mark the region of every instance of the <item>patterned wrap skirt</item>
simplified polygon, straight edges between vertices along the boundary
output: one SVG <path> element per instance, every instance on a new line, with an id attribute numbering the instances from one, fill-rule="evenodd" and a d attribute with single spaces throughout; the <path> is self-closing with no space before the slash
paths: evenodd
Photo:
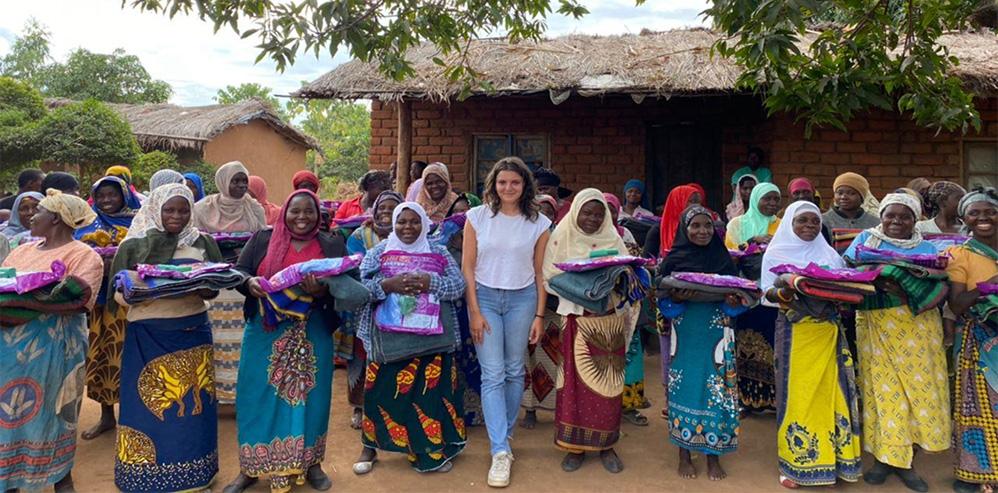
<path id="1" fill-rule="evenodd" d="M 544 331 L 539 342 L 527 346 L 527 369 L 526 373 L 527 383 L 522 401 L 522 407 L 531 410 L 541 409 L 548 410 L 554 410 L 556 405 L 556 397 L 555 386 L 562 360 L 560 335 L 562 322 L 562 317 L 549 307 L 544 313 Z"/>
<path id="2" fill-rule="evenodd" d="M 119 307 L 113 312 L 104 306 L 97 306 L 91 311 L 89 337 L 89 347 L 86 366 L 86 390 L 87 396 L 103 405 L 112 405 L 119 402 L 119 395 L 121 372 L 121 361 L 127 322 L 127 308 Z"/>
<path id="3" fill-rule="evenodd" d="M 955 475 L 957 479 L 971 483 L 998 484 L 998 391 L 988 383 L 981 368 L 982 362 L 980 357 L 982 349 L 993 347 L 998 341 L 996 328 L 974 319 L 966 322 L 955 346 L 957 352 L 956 393 L 954 419 L 954 443 L 956 462 Z"/>

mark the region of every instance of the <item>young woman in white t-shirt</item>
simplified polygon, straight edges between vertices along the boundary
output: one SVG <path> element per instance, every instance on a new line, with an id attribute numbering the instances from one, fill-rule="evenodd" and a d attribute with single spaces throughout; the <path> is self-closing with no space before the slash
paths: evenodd
<path id="1" fill-rule="evenodd" d="M 462 268 L 467 285 L 466 294 L 471 332 L 481 370 L 481 396 L 484 418 L 491 445 L 492 464 L 488 476 L 488 485 L 495 487 L 508 486 L 513 457 L 509 444 L 515 425 L 525 385 L 525 356 L 528 343 L 536 343 L 543 331 L 543 314 L 547 295 L 544 289 L 541 269 L 549 233 L 550 220 L 539 213 L 539 207 L 534 198 L 537 193 L 533 176 L 522 160 L 516 157 L 506 157 L 494 165 L 485 182 L 484 204 L 471 209 L 467 214 L 464 235 Z"/>

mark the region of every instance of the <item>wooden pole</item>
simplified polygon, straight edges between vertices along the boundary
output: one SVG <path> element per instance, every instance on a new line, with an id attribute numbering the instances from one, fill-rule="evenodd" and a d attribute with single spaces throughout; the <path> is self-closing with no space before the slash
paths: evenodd
<path id="1" fill-rule="evenodd" d="M 397 137 L 397 166 L 396 191 L 404 195 L 409 187 L 409 171 L 412 158 L 412 121 L 411 102 L 403 100 L 397 103 L 398 122 Z"/>

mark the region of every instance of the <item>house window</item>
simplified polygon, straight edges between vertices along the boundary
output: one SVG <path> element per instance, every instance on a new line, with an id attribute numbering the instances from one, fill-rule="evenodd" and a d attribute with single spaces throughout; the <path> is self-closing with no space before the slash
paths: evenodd
<path id="1" fill-rule="evenodd" d="M 532 170 L 549 166 L 548 147 L 548 141 L 547 136 L 541 135 L 515 134 L 481 134 L 474 136 L 474 176 L 476 193 L 481 194 L 484 187 L 485 180 L 492 167 L 498 160 L 510 156 L 520 157 Z"/>
<path id="2" fill-rule="evenodd" d="M 970 189 L 980 186 L 998 187 L 998 141 L 971 141 L 964 143 L 964 159 L 966 182 Z"/>

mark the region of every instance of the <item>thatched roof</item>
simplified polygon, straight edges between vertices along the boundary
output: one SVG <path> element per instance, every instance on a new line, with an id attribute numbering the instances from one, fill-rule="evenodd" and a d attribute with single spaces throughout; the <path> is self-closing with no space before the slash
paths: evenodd
<path id="1" fill-rule="evenodd" d="M 159 150 L 172 152 L 185 151 L 203 152 L 204 145 L 223 132 L 236 125 L 244 125 L 256 120 L 261 120 L 287 139 L 311 149 L 319 150 L 318 143 L 311 137 L 303 133 L 284 121 L 266 102 L 256 99 L 252 99 L 233 104 L 224 104 L 192 107 L 183 107 L 170 104 L 107 104 L 128 122 L 140 146 L 146 151 Z M 50 108 L 63 106 L 74 101 L 63 99 L 50 99 L 45 102 Z"/>
<path id="2" fill-rule="evenodd" d="M 636 98 L 649 95 L 660 96 L 691 94 L 732 93 L 740 70 L 732 61 L 719 57 L 710 58 L 710 48 L 719 36 L 708 29 L 696 28 L 651 33 L 605 36 L 570 35 L 542 41 L 514 44 L 498 39 L 477 40 L 471 43 L 469 53 L 471 67 L 483 75 L 496 91 L 493 95 L 521 95 L 547 92 L 556 104 L 573 93 L 588 96 L 611 94 L 629 94 Z M 425 44 L 411 50 L 406 57 L 414 63 L 415 75 L 402 81 L 387 80 L 373 64 L 354 60 L 341 65 L 294 93 L 296 97 L 319 98 L 399 100 L 405 98 L 445 101 L 455 97 L 461 89 L 460 84 L 449 81 L 431 58 L 440 55 L 433 45 Z M 971 90 L 983 95 L 998 94 L 998 38 L 993 33 L 967 34 L 944 35 L 941 41 L 962 62 L 953 72 L 964 79 Z"/>

